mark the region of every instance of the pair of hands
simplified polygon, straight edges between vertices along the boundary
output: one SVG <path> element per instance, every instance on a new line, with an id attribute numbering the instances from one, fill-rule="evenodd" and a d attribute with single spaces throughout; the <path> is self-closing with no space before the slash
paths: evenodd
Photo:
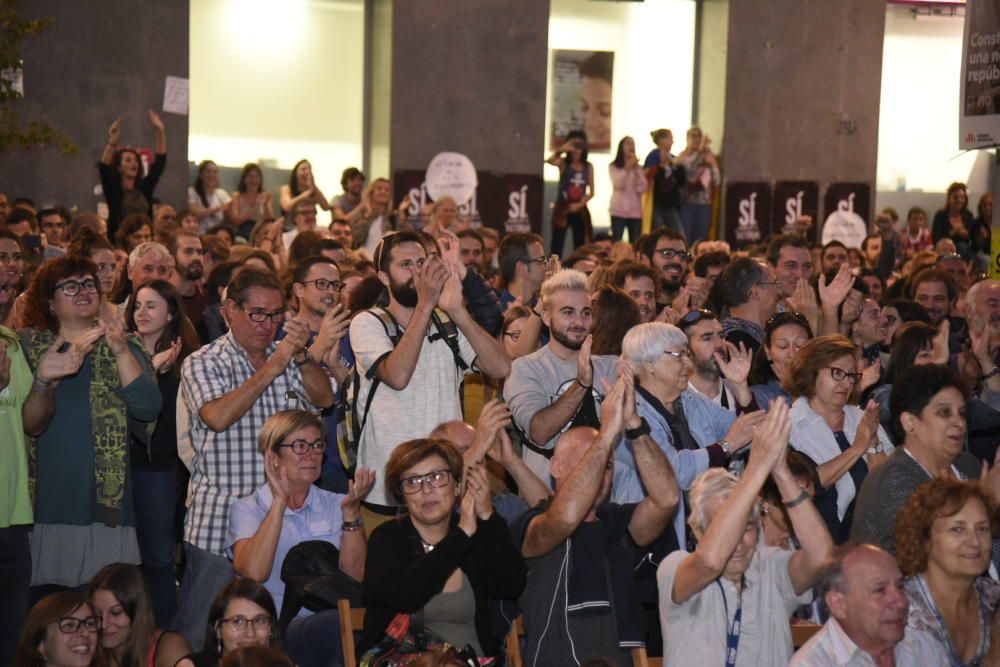
<path id="1" fill-rule="evenodd" d="M 617 434 L 626 429 L 634 429 L 640 427 L 642 422 L 636 411 L 635 382 L 634 374 L 624 363 L 620 363 L 616 379 L 610 386 L 605 380 L 606 393 L 601 402 L 600 415 L 601 431 L 606 433 Z"/>
<path id="2" fill-rule="evenodd" d="M 865 452 L 879 447 L 878 433 L 880 410 L 879 406 L 874 400 L 870 400 L 865 408 L 863 416 L 858 426 L 852 447 Z M 863 454 L 870 471 L 885 463 L 889 456 L 883 452 Z"/>
<path id="3" fill-rule="evenodd" d="M 338 303 L 328 310 L 324 316 L 318 333 L 309 351 L 314 360 L 324 363 L 329 367 L 336 362 L 340 341 L 347 333 L 350 323 L 350 311 Z M 291 319 L 284 322 L 285 337 L 279 342 L 277 349 L 284 357 L 285 365 L 306 348 L 311 333 L 308 323 L 299 319 Z"/>
<path id="4" fill-rule="evenodd" d="M 109 128 L 108 133 L 108 145 L 117 146 L 120 140 L 121 121 L 121 117 L 117 117 L 113 122 Z M 147 111 L 149 119 L 155 130 L 161 132 L 165 130 L 164 123 L 158 114 L 151 109 Z"/>
<path id="5" fill-rule="evenodd" d="M 700 278 L 693 275 L 689 276 L 673 301 L 671 305 L 681 318 L 690 310 L 703 308 L 708 296 L 712 284 L 705 278 Z"/>
<path id="6" fill-rule="evenodd" d="M 368 495 L 374 486 L 376 475 L 373 469 L 359 468 L 355 471 L 354 479 L 350 480 L 348 491 L 341 503 L 344 520 L 353 521 L 360 517 L 361 503 Z M 265 455 L 265 477 L 273 497 L 273 501 L 283 507 L 287 507 L 292 491 L 286 467 L 280 464 L 278 455 L 272 451 L 268 451 Z"/>
<path id="7" fill-rule="evenodd" d="M 473 454 L 471 463 L 478 463 L 483 461 L 483 453 L 499 463 L 505 467 L 517 457 L 506 428 L 512 422 L 512 415 L 507 405 L 501 399 L 492 399 L 483 406 L 476 424 L 472 443 L 468 451 Z"/>
<path id="8" fill-rule="evenodd" d="M 51 347 L 41 356 L 36 373 L 37 378 L 46 383 L 55 382 L 78 372 L 86 357 L 93 349 L 97 341 L 104 337 L 113 355 L 118 356 L 130 353 L 127 346 L 124 324 L 120 317 L 108 322 L 101 322 L 72 341 L 65 351 L 60 350 L 67 341 L 61 336 L 57 336 Z"/>
<path id="9" fill-rule="evenodd" d="M 463 302 L 461 279 L 458 273 L 458 269 L 447 260 L 433 256 L 426 260 L 422 267 L 413 269 L 414 285 L 418 295 L 418 303 L 439 307 L 451 316 L 463 308 Z"/>

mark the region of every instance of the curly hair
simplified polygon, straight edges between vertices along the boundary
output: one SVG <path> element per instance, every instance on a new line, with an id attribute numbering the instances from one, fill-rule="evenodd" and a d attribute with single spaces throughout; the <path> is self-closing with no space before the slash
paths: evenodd
<path id="1" fill-rule="evenodd" d="M 67 255 L 50 260 L 42 265 L 35 274 L 25 294 L 24 318 L 23 323 L 25 327 L 57 332 L 59 326 L 59 322 L 51 306 L 56 286 L 61 281 L 73 275 L 89 276 L 95 280 L 100 295 L 100 284 L 96 265 L 89 258 Z"/>
<path id="2" fill-rule="evenodd" d="M 992 535 L 997 535 L 996 514 L 997 508 L 988 491 L 976 481 L 960 481 L 948 478 L 935 478 L 917 487 L 897 516 L 894 533 L 895 549 L 900 570 L 904 576 L 913 576 L 926 570 L 929 557 L 931 531 L 935 520 L 952 516 L 962 510 L 969 501 L 978 500 L 983 504 L 990 519 Z"/>

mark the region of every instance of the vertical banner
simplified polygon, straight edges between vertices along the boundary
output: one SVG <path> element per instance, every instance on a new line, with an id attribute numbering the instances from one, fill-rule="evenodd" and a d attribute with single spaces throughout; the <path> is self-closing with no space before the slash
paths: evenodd
<path id="1" fill-rule="evenodd" d="M 742 248 L 759 242 L 771 234 L 772 206 L 772 189 L 770 184 L 765 182 L 732 182 L 726 184 L 725 225 L 726 240 L 734 248 Z"/>
<path id="2" fill-rule="evenodd" d="M 789 233 L 793 230 L 798 219 L 804 216 L 809 216 L 814 223 L 808 234 L 809 238 L 814 239 L 818 237 L 817 230 L 819 223 L 818 211 L 819 193 L 819 184 L 814 181 L 779 181 L 775 183 L 774 190 L 771 229 L 773 233 Z"/>
<path id="3" fill-rule="evenodd" d="M 823 245 L 836 239 L 849 248 L 859 248 L 868 234 L 868 223 L 871 201 L 870 186 L 866 183 L 831 183 L 827 187 L 824 197 L 824 212 L 825 218 L 821 232 L 820 240 Z"/>
<path id="4" fill-rule="evenodd" d="M 961 71 L 961 88 L 959 118 L 959 148 L 964 149 L 988 148 L 1000 144 L 1000 4 L 993 0 L 966 0 Z"/>
<path id="5" fill-rule="evenodd" d="M 570 131 L 582 130 L 587 133 L 589 151 L 608 151 L 611 147 L 611 124 L 614 56 L 614 52 L 604 51 L 553 50 L 552 79 L 550 108 L 550 150 L 556 150 L 564 144 L 566 136 Z"/>

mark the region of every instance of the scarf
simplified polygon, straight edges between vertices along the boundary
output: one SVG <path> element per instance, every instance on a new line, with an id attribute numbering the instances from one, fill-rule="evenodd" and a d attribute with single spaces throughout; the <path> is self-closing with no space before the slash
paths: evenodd
<path id="1" fill-rule="evenodd" d="M 95 519 L 109 526 L 118 526 L 123 503 L 128 462 L 128 429 L 127 406 L 115 391 L 120 385 L 117 364 L 107 342 L 102 338 L 95 343 L 94 348 L 89 355 L 93 374 L 88 393 L 91 422 L 91 438 L 94 447 Z M 55 333 L 41 330 L 29 330 L 25 349 L 32 368 L 37 369 L 41 357 L 55 342 Z M 34 498 L 36 478 L 36 438 L 29 438 L 29 487 Z M 144 429 L 147 442 L 155 426 L 154 422 L 140 425 Z M 130 335 L 129 340 L 142 349 L 138 338 Z M 144 368 L 148 371 L 149 363 L 143 363 Z"/>

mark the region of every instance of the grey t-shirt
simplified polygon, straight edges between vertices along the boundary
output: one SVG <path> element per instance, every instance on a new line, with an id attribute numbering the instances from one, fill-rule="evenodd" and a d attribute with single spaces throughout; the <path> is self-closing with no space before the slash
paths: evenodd
<path id="1" fill-rule="evenodd" d="M 664 649 L 663 665 L 726 665 L 727 632 L 736 612 L 737 591 L 733 582 L 722 578 L 710 584 L 680 605 L 672 601 L 673 581 L 678 567 L 691 553 L 684 551 L 677 551 L 668 555 L 661 563 L 657 571 L 660 618 Z M 795 608 L 812 600 L 811 590 L 796 596 L 789 574 L 789 562 L 793 552 L 770 547 L 759 547 L 745 575 L 746 582 L 742 595 L 742 622 L 736 660 L 736 667 L 785 667 L 794 654 L 789 619 Z"/>
<path id="2" fill-rule="evenodd" d="M 527 436 L 530 431 L 531 419 L 541 410 L 555 402 L 577 380 L 578 366 L 576 359 L 562 360 L 546 345 L 534 353 L 514 360 L 510 375 L 504 386 L 504 396 L 517 427 Z M 593 368 L 593 393 L 597 410 L 605 393 L 603 379 L 610 385 L 615 380 L 618 357 L 610 355 L 595 355 L 590 358 Z M 549 459 L 525 447 L 523 457 L 530 468 L 544 481 L 551 483 L 549 472 Z M 572 421 L 571 419 L 555 436 L 545 443 L 533 443 L 547 450 L 553 450 L 559 437 Z"/>

